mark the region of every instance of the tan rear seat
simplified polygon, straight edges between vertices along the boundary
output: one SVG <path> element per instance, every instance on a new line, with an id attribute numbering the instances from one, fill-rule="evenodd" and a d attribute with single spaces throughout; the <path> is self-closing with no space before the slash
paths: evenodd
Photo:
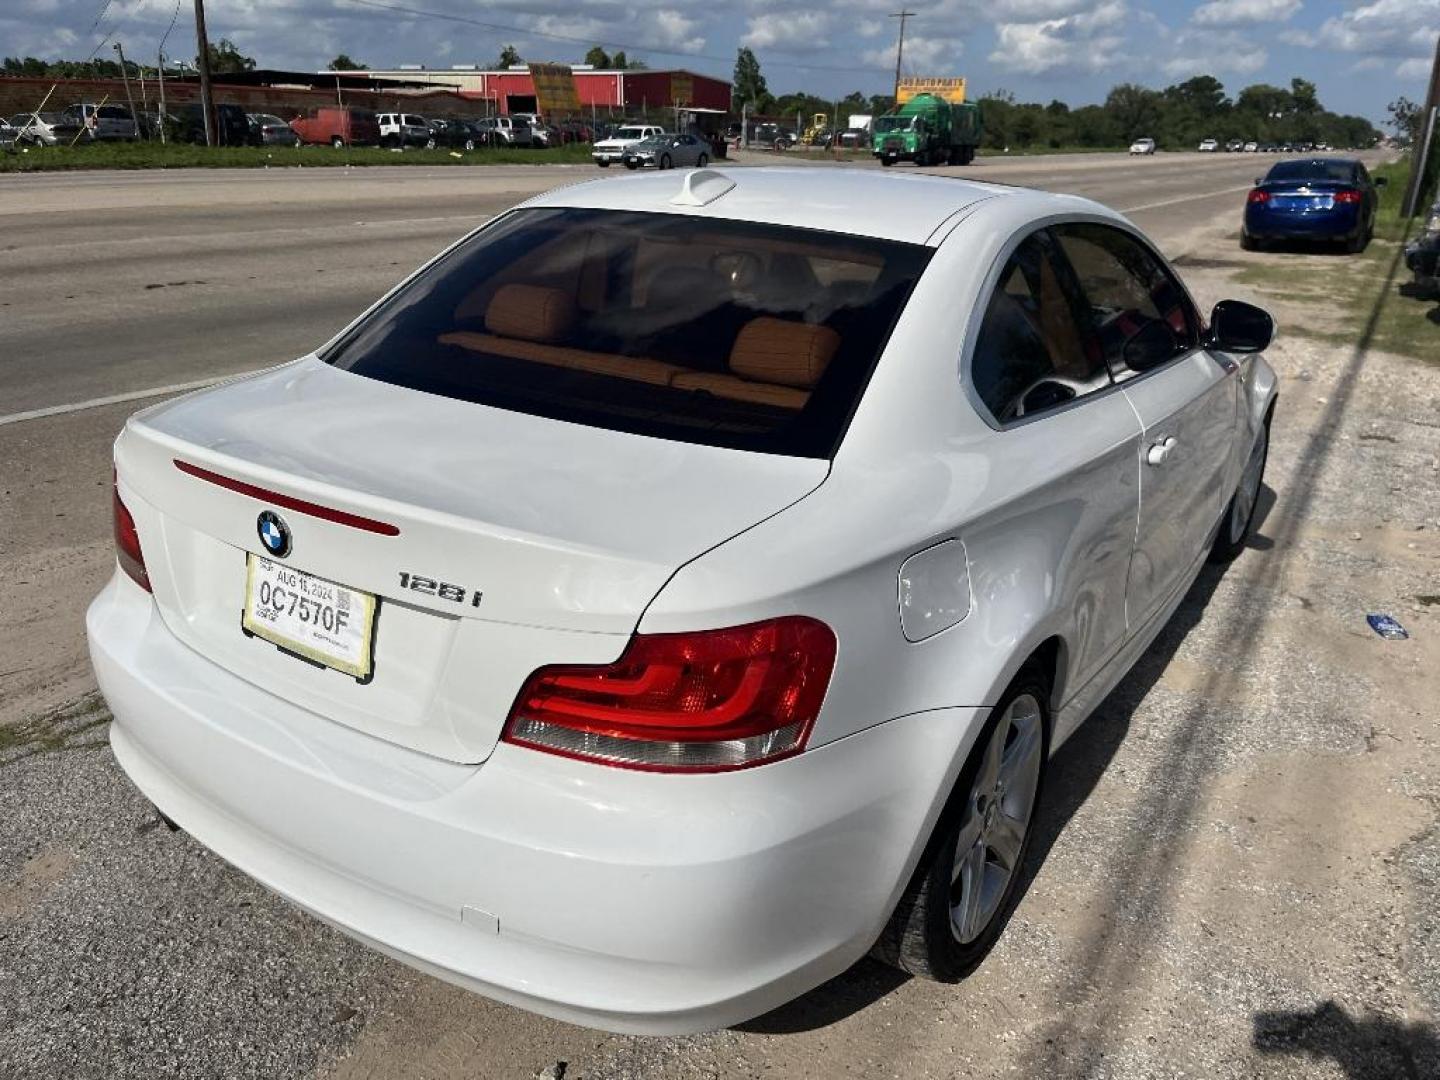
<path id="1" fill-rule="evenodd" d="M 644 358 L 634 358 L 594 352 L 539 342 L 515 340 L 477 332 L 458 331 L 444 334 L 439 337 L 440 344 L 454 345 L 476 352 L 502 356 L 663 386 L 671 385 L 673 378 L 687 370 L 678 366 Z"/>

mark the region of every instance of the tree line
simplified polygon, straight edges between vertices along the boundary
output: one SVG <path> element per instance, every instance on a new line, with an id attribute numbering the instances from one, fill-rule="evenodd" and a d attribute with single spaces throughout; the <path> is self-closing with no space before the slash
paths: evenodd
<path id="1" fill-rule="evenodd" d="M 1381 135 L 1365 117 L 1335 114 L 1321 105 L 1314 82 L 1293 78 L 1288 89 L 1261 83 L 1247 86 L 1232 99 L 1218 79 L 1202 74 L 1158 90 L 1127 82 L 1113 88 L 1102 104 L 1073 107 L 1062 101 L 1022 102 L 1005 90 L 994 90 L 979 97 L 984 117 L 984 145 L 989 148 L 1121 147 L 1140 137 L 1151 137 L 1165 147 L 1193 147 L 1206 138 L 1270 143 L 1297 142 L 1327 143 L 1339 147 L 1370 147 Z M 772 95 L 752 49 L 739 48 L 732 81 L 733 108 L 737 113 L 747 104 L 751 114 L 787 117 L 823 113 L 843 124 L 851 113 L 883 114 L 895 106 L 891 95 L 865 95 L 856 90 L 842 98 L 829 99 L 806 93 Z"/>

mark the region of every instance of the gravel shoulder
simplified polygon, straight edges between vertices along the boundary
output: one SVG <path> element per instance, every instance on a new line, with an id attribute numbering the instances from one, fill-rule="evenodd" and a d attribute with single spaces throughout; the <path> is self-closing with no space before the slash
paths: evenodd
<path id="1" fill-rule="evenodd" d="M 363 949 L 273 897 L 155 818 L 103 747 L 104 706 L 66 678 L 76 659 L 56 657 L 50 695 L 69 704 L 0 733 L 0 1077 L 524 1078 L 563 1061 L 567 1078 L 817 1076 L 1335 1078 L 1440 1077 L 1440 474 L 1440 365 L 1285 328 L 1327 327 L 1322 301 L 1233 280 L 1256 264 L 1312 272 L 1311 255 L 1241 253 L 1231 228 L 1218 224 L 1185 235 L 1181 271 L 1203 305 L 1228 295 L 1259 300 L 1274 310 L 1283 332 L 1269 355 L 1282 380 L 1258 537 L 1227 571 L 1206 570 L 1160 639 L 1055 760 L 1022 900 L 993 956 L 958 987 L 909 980 L 869 960 L 796 1002 L 737 1029 L 677 1040 L 611 1036 L 532 1016 L 446 986 Z M 1383 641 L 1364 624 L 1371 611 L 1391 612 L 1411 631 L 1409 641 Z M 72 544 L 104 546 L 104 522 L 85 520 Z M 0 639 L 5 654 L 25 637 L 23 618 Z M 4 574 L 27 573 L 24 551 L 4 561 Z M 94 591 L 78 572 L 65 590 Z"/>

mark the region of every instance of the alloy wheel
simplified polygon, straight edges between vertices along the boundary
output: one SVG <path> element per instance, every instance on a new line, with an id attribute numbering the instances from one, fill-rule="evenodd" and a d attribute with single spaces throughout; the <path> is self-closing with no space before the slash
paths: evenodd
<path id="1" fill-rule="evenodd" d="M 1248 527 L 1258 496 L 1265 461 L 1268 430 L 1262 428 L 1261 434 L 1257 438 L 1244 467 L 1240 483 L 1232 501 L 1229 525 L 1229 537 L 1232 544 L 1238 543 Z"/>
<path id="2" fill-rule="evenodd" d="M 1040 704 L 1032 694 L 1020 694 L 1010 704 L 992 731 L 965 805 L 954 856 L 949 900 L 951 933 L 962 944 L 969 944 L 981 936 L 997 913 L 1019 864 L 1034 811 L 1042 765 L 1043 718 Z"/>

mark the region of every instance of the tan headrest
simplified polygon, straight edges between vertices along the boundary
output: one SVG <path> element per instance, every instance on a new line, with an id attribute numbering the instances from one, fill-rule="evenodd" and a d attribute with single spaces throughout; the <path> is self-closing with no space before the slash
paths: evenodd
<path id="1" fill-rule="evenodd" d="M 838 333 L 824 326 L 786 321 L 770 317 L 758 317 L 746 324 L 738 335 L 729 359 L 730 370 L 738 376 L 756 381 L 808 389 L 815 386 L 838 349 L 841 339 Z"/>
<path id="2" fill-rule="evenodd" d="M 485 326 L 489 332 L 499 336 L 539 342 L 555 342 L 565 340 L 575 324 L 577 312 L 573 298 L 563 290 L 534 285 L 508 284 L 501 287 L 492 298 L 485 312 Z"/>

